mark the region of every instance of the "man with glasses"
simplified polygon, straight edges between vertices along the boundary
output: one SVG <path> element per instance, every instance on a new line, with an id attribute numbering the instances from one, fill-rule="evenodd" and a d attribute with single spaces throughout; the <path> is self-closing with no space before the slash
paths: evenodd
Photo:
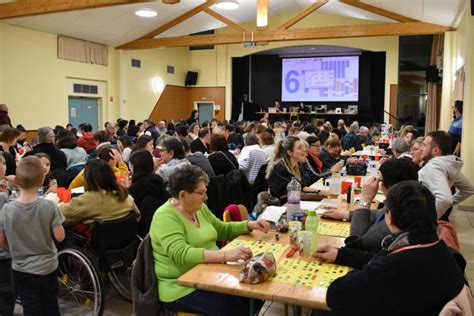
<path id="1" fill-rule="evenodd" d="M 34 155 L 38 153 L 43 153 L 47 154 L 50 158 L 51 164 L 51 172 L 58 169 L 66 171 L 67 165 L 67 160 L 65 154 L 60 150 L 55 147 L 55 136 L 53 130 L 49 127 L 43 127 L 38 129 L 38 140 L 39 144 L 33 147 L 33 150 L 25 154 L 25 157 L 28 156 Z"/>

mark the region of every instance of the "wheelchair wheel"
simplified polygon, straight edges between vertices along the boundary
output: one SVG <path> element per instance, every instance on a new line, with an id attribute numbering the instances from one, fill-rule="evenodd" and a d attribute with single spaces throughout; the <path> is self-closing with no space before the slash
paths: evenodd
<path id="1" fill-rule="evenodd" d="M 89 315 L 91 316 L 102 315 L 104 307 L 104 301 L 105 297 L 103 291 L 104 288 L 100 276 L 99 270 L 94 258 L 87 253 L 86 250 L 77 248 L 66 248 L 58 252 L 59 267 L 58 268 L 58 280 L 59 284 L 58 299 L 61 312 L 64 315 Z"/>
<path id="2" fill-rule="evenodd" d="M 132 267 L 128 267 L 124 269 L 119 269 L 113 270 L 107 273 L 108 278 L 112 285 L 114 289 L 118 292 L 121 297 L 130 302 L 132 302 L 131 279 Z"/>

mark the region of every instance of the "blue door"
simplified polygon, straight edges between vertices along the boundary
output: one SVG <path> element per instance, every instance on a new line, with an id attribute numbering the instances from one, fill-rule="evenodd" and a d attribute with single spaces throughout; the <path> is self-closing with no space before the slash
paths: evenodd
<path id="1" fill-rule="evenodd" d="M 199 103 L 198 106 L 199 117 L 199 121 L 200 125 L 205 121 L 210 122 L 214 117 L 214 104 L 212 103 Z"/>
<path id="2" fill-rule="evenodd" d="M 68 106 L 68 115 L 69 123 L 73 124 L 73 126 L 77 128 L 81 123 L 87 123 L 91 124 L 94 132 L 95 132 L 99 129 L 98 122 L 98 100 L 94 98 L 76 97 L 69 97 Z"/>

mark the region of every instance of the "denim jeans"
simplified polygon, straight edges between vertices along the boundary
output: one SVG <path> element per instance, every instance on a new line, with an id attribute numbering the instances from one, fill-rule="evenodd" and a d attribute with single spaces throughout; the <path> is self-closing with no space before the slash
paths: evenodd
<path id="1" fill-rule="evenodd" d="M 58 294 L 58 289 L 57 270 L 47 275 L 38 275 L 16 271 L 13 271 L 15 288 L 20 298 L 25 316 L 36 316 L 40 315 L 49 316 L 60 316 L 57 296 Z"/>
<path id="2" fill-rule="evenodd" d="M 249 314 L 250 300 L 247 298 L 200 290 L 196 290 L 190 294 L 170 303 L 163 303 L 167 309 L 178 312 L 178 311 L 183 312 L 194 313 L 202 315 L 223 316 L 244 316 Z M 262 303 L 260 301 L 256 312 L 258 313 Z"/>

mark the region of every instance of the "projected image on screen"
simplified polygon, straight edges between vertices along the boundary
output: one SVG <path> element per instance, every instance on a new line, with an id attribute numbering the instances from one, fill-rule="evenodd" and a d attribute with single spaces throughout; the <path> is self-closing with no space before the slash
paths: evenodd
<path id="1" fill-rule="evenodd" d="M 359 79 L 359 56 L 340 56 L 336 57 L 319 57 L 282 59 L 282 101 L 291 101 L 295 102 L 304 101 L 320 101 L 324 102 L 351 101 L 358 101 Z"/>

